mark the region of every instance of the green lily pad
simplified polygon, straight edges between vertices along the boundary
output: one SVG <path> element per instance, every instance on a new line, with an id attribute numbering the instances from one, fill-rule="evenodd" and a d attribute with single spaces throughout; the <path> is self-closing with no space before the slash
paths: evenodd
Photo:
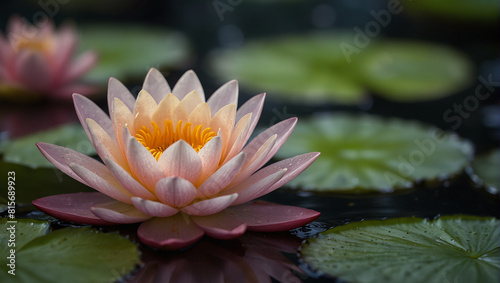
<path id="1" fill-rule="evenodd" d="M 353 42 L 353 34 L 347 33 L 317 33 L 300 36 L 291 36 L 252 42 L 239 49 L 219 51 L 211 58 L 210 65 L 216 75 L 225 81 L 229 79 L 237 79 L 241 85 L 253 91 L 260 92 L 268 92 L 270 96 L 275 95 L 281 98 L 288 99 L 296 102 L 316 104 L 327 102 L 346 104 L 357 104 L 365 99 L 366 90 L 360 83 L 356 73 L 355 62 L 348 62 L 342 51 L 341 45 Z"/>
<path id="2" fill-rule="evenodd" d="M 336 227 L 321 233 L 315 238 L 309 240 L 302 246 L 300 251 L 303 261 L 322 273 L 350 282 L 368 283 L 373 282 L 413 282 L 440 283 L 445 282 L 464 283 L 469 282 L 498 283 L 500 278 L 500 256 L 499 251 L 500 231 L 499 220 L 492 217 L 460 216 L 444 216 L 434 220 L 418 218 L 399 218 L 384 220 L 373 220 L 356 222 Z"/>
<path id="3" fill-rule="evenodd" d="M 105 233 L 92 229 L 88 226 L 79 228 L 70 227 L 54 231 L 46 235 L 42 232 L 38 232 L 36 237 L 28 242 L 17 242 L 18 237 L 22 240 L 22 235 L 31 233 L 35 230 L 42 231 L 42 227 L 30 227 L 33 222 L 34 226 L 47 225 L 33 219 L 18 219 L 16 226 L 16 240 L 15 255 L 16 259 L 15 276 L 8 274 L 9 267 L 6 265 L 7 257 L 0 259 L 2 272 L 0 276 L 3 282 L 112 282 L 120 280 L 123 276 L 131 272 L 140 261 L 138 249 L 135 244 L 117 234 Z M 8 244 L 4 240 L 8 231 L 1 230 L 3 248 Z"/>
<path id="4" fill-rule="evenodd" d="M 500 15 L 498 1 L 494 0 L 443 0 L 439 1 L 427 0 L 420 0 L 418 1 L 411 1 L 406 4 L 409 11 L 417 11 L 436 16 L 455 19 L 458 20 L 465 20 L 477 22 L 483 22 L 487 21 L 498 20 Z"/>
<path id="5" fill-rule="evenodd" d="M 461 172 L 468 166 L 474 149 L 470 143 L 459 139 L 456 135 L 434 128 L 424 126 L 414 121 L 406 121 L 394 118 L 389 119 L 368 115 L 355 116 L 344 114 L 335 115 L 327 115 L 301 120 L 288 140 L 276 156 L 283 159 L 305 152 L 316 151 L 321 152 L 320 157 L 305 171 L 289 183 L 290 188 L 321 192 L 352 193 L 389 192 L 411 188 L 418 182 L 443 180 Z"/>
<path id="6" fill-rule="evenodd" d="M 345 32 L 335 33 L 316 33 L 262 40 L 252 41 L 238 49 L 220 50 L 214 53 L 209 62 L 213 73 L 224 81 L 237 78 L 243 87 L 254 92 L 267 92 L 272 97 L 280 98 L 300 103 L 317 104 L 325 103 L 358 104 L 366 100 L 369 89 L 390 99 L 408 102 L 434 99 L 451 94 L 463 88 L 471 79 L 471 64 L 465 57 L 451 49 L 437 45 L 414 42 L 396 42 L 364 37 L 359 33 Z"/>
<path id="7" fill-rule="evenodd" d="M 489 153 L 489 154 L 478 157 L 473 161 L 472 166 L 472 178 L 476 183 L 485 187 L 487 191 L 493 194 L 498 194 L 500 189 L 500 150 L 498 149 Z"/>
<path id="8" fill-rule="evenodd" d="M 17 205 L 29 204 L 30 206 L 25 209 L 32 209 L 31 202 L 38 198 L 58 194 L 82 192 L 93 192 L 95 190 L 75 180 L 63 173 L 58 169 L 54 167 L 50 168 L 38 168 L 34 169 L 28 166 L 0 161 L 0 173 L 3 176 L 7 176 L 7 172 L 15 172 L 15 184 L 14 186 L 16 190 L 15 199 Z M 1 204 L 7 204 L 8 186 L 2 186 L 0 189 L 0 211 L 3 211 Z M 18 212 L 21 212 L 21 207 L 18 207 Z"/>
<path id="9" fill-rule="evenodd" d="M 1 218 L 0 221 L 1 226 L 6 228 L 0 231 L 0 241 L 2 244 L 0 247 L 1 255 L 8 255 L 10 249 L 14 249 L 18 250 L 34 239 L 38 237 L 46 235 L 49 232 L 50 224 L 49 222 L 45 221 L 30 219 L 15 219 Z M 7 262 L 7 259 L 2 257 L 0 260 L 3 268 Z M 11 230 L 15 230 L 15 239 L 11 240 L 10 233 Z M 15 229 L 6 230 L 11 227 L 15 227 Z M 3 283 L 7 281 L 2 280 Z"/>
<path id="10" fill-rule="evenodd" d="M 42 155 L 36 146 L 36 142 L 44 142 L 67 147 L 87 155 L 92 155 L 96 154 L 95 150 L 80 124 L 69 124 L 49 130 L 41 132 L 4 143 L 1 148 L 3 156 L 3 161 L 16 164 L 21 164 L 33 168 L 42 168 L 53 167 L 51 163 Z"/>
<path id="11" fill-rule="evenodd" d="M 471 62 L 460 53 L 448 48 L 431 44 L 412 42 L 388 42 L 375 43 L 362 54 L 363 67 L 359 70 L 363 73 L 367 87 L 388 99 L 403 102 L 425 101 L 440 98 L 454 93 L 466 87 L 473 80 Z"/>
<path id="12" fill-rule="evenodd" d="M 184 65 L 189 58 L 190 52 L 188 40 L 183 34 L 171 30 L 150 26 L 132 25 L 122 24 L 118 25 L 106 24 L 93 24 L 79 27 L 81 50 L 96 50 L 99 54 L 99 63 L 87 74 L 86 79 L 93 82 L 107 84 L 110 77 L 124 78 L 129 76 L 136 77 L 143 77 L 146 72 L 152 67 L 158 68 L 163 67 L 178 67 Z"/>

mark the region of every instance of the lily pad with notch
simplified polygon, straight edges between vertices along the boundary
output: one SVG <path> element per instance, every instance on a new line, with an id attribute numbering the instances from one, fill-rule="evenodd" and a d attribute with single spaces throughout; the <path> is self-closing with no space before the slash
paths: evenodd
<path id="1" fill-rule="evenodd" d="M 302 245 L 300 252 L 301 259 L 314 269 L 323 274 L 349 282 L 367 283 L 378 282 L 424 282 L 431 283 L 452 282 L 461 283 L 472 282 L 495 283 L 500 281 L 500 221 L 493 217 L 455 215 L 453 216 L 443 216 L 434 220 L 412 217 L 381 220 L 368 220 L 335 227 L 319 234 Z"/>

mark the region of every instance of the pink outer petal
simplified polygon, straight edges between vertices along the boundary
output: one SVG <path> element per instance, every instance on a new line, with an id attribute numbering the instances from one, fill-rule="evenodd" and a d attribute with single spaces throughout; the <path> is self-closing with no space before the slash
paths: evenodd
<path id="1" fill-rule="evenodd" d="M 173 216 L 165 218 L 153 218 L 143 223 L 139 226 L 137 234 L 142 242 L 150 246 L 161 249 L 180 249 L 191 245 L 198 241 L 204 234 L 203 230 L 193 223 L 189 216 L 179 213 Z"/>
<path id="2" fill-rule="evenodd" d="M 202 165 L 201 160 L 198 154 L 188 143 L 183 140 L 179 140 L 170 146 L 163 152 L 158 161 L 159 164 L 163 170 L 166 177 L 175 176 L 180 177 L 194 183 L 200 175 L 202 170 Z"/>
<path id="3" fill-rule="evenodd" d="M 89 129 L 87 123 L 87 119 L 89 118 L 93 120 L 103 128 L 110 137 L 114 137 L 113 127 L 111 120 L 107 114 L 99 107 L 95 103 L 89 99 L 80 94 L 75 93 L 73 96 L 73 100 L 75 108 L 78 118 L 89 138 L 92 142 L 92 137 Z"/>
<path id="4" fill-rule="evenodd" d="M 146 215 L 149 215 L 155 217 L 168 217 L 177 214 L 179 210 L 162 203 L 141 198 L 137 197 L 133 197 L 132 200 L 133 204 L 138 210 Z"/>
<path id="5" fill-rule="evenodd" d="M 103 164 L 101 168 L 97 167 L 90 169 L 83 166 L 77 164 L 71 163 L 70 168 L 91 187 L 102 193 L 122 202 L 131 204 L 131 199 L 132 195 L 121 186 L 114 178 L 109 171 Z"/>
<path id="6" fill-rule="evenodd" d="M 202 164 L 202 170 L 199 178 L 197 182 L 201 183 L 205 181 L 212 173 L 216 171 L 217 167 L 218 167 L 222 152 L 222 140 L 220 136 L 215 136 L 217 137 L 212 138 L 209 142 L 204 145 L 198 153 Z"/>
<path id="7" fill-rule="evenodd" d="M 123 102 L 129 109 L 132 113 L 135 103 L 135 99 L 128 89 L 118 80 L 112 77 L 108 80 L 108 94 L 107 98 L 109 113 L 113 113 L 113 107 L 114 99 L 117 98 Z"/>
<path id="8" fill-rule="evenodd" d="M 135 196 L 150 200 L 156 200 L 156 197 L 147 189 L 135 179 L 130 175 L 130 173 L 125 170 L 119 165 L 114 161 L 106 157 L 105 161 L 106 165 L 110 171 L 113 175 L 128 192 Z"/>
<path id="9" fill-rule="evenodd" d="M 237 193 L 248 190 L 251 185 L 269 176 L 285 169 L 286 169 L 285 175 L 275 183 L 270 185 L 267 189 L 263 187 L 263 189 L 258 191 L 259 192 L 253 195 L 255 199 L 269 193 L 282 186 L 305 170 L 310 164 L 316 160 L 320 153 L 315 152 L 304 154 L 280 161 L 272 164 L 260 170 L 241 183 L 223 192 L 227 194 Z"/>
<path id="10" fill-rule="evenodd" d="M 34 90 L 39 91 L 47 91 L 51 85 L 52 81 L 52 74 L 49 68 L 49 65 L 46 59 L 41 53 L 26 51 L 22 51 L 19 55 L 16 64 L 16 68 L 18 77 L 22 84 Z"/>
<path id="11" fill-rule="evenodd" d="M 76 174 L 69 166 L 70 162 L 84 166 L 88 168 L 102 168 L 104 165 L 98 161 L 92 158 L 81 153 L 68 148 L 51 144 L 45 143 L 37 143 L 36 145 L 44 156 L 54 165 L 60 170 L 67 175 L 80 182 L 88 186 L 90 185 Z"/>
<path id="12" fill-rule="evenodd" d="M 158 181 L 155 187 L 155 193 L 159 200 L 164 203 L 171 206 L 176 207 L 181 207 L 187 205 L 193 201 L 197 193 L 196 189 L 192 183 L 186 180 L 179 177 L 168 177 Z"/>
<path id="13" fill-rule="evenodd" d="M 238 195 L 239 194 L 234 194 L 230 195 L 227 195 L 213 198 L 204 200 L 185 207 L 180 209 L 187 214 L 197 216 L 204 216 L 214 214 L 219 212 L 230 206 L 234 202 Z"/>
<path id="14" fill-rule="evenodd" d="M 118 201 L 111 201 L 106 203 L 101 203 L 93 205 L 90 209 L 96 216 L 104 220 L 115 223 L 126 224 L 136 223 L 144 221 L 153 217 L 142 213 L 138 210 L 132 205 L 123 203 Z"/>
<path id="15" fill-rule="evenodd" d="M 222 166 L 207 179 L 198 189 L 198 197 L 207 197 L 216 194 L 225 188 L 235 177 L 239 172 L 244 162 L 246 157 L 246 153 L 240 153 L 228 162 Z"/>
<path id="16" fill-rule="evenodd" d="M 228 239 L 232 239 L 240 236 L 246 232 L 247 224 L 237 220 L 233 218 L 222 212 L 217 214 L 206 216 L 192 216 L 192 220 L 201 228 L 205 231 L 205 234 L 211 237 L 224 240 Z"/>
<path id="17" fill-rule="evenodd" d="M 64 194 L 49 196 L 37 199 L 33 201 L 33 205 L 39 210 L 64 221 L 96 225 L 114 225 L 115 223 L 106 221 L 99 218 L 91 212 L 90 207 L 96 204 L 108 202 L 114 200 L 109 197 L 98 192 L 80 192 L 82 193 Z"/>
<path id="18" fill-rule="evenodd" d="M 155 68 L 151 68 L 146 76 L 143 86 L 143 89 L 147 91 L 155 100 L 158 105 L 162 99 L 169 93 L 171 92 L 171 89 L 163 75 Z"/>
<path id="19" fill-rule="evenodd" d="M 126 158 L 131 169 L 140 182 L 147 188 L 151 190 L 155 187 L 156 183 L 161 179 L 165 177 L 164 173 L 156 160 L 150 152 L 141 144 L 134 138 L 130 137 L 128 141 L 126 150 L 127 154 Z"/>
<path id="20" fill-rule="evenodd" d="M 93 51 L 89 51 L 80 55 L 76 59 L 71 65 L 69 69 L 65 75 L 65 80 L 68 82 L 72 82 L 80 77 L 88 71 L 97 63 L 98 59 L 98 54 Z"/>
<path id="21" fill-rule="evenodd" d="M 237 200 L 232 205 L 236 205 L 244 203 L 252 200 L 262 195 L 263 192 L 268 190 L 268 189 L 282 178 L 286 174 L 287 169 L 283 169 L 273 174 L 271 174 L 262 179 L 258 180 L 257 182 L 253 183 L 249 186 L 245 182 L 241 184 L 248 187 L 243 190 L 236 190 L 240 191 Z"/>
<path id="22" fill-rule="evenodd" d="M 242 151 L 253 157 L 254 155 L 265 142 L 273 135 L 277 135 L 277 137 L 274 145 L 265 158 L 260 163 L 262 164 L 257 168 L 259 168 L 269 161 L 274 155 L 282 146 L 286 141 L 292 132 L 297 122 L 297 118 L 290 118 L 279 123 L 267 129 L 252 140 Z"/>
<path id="23" fill-rule="evenodd" d="M 199 80 L 194 71 L 190 70 L 183 74 L 172 90 L 172 92 L 180 101 L 189 93 L 194 90 L 198 93 L 203 102 L 205 102 L 205 97 L 203 89 L 201 84 Z"/>
<path id="24" fill-rule="evenodd" d="M 9 65 L 10 62 L 15 58 L 14 51 L 10 42 L 0 34 L 0 68 L 2 68 L 11 69 Z"/>
<path id="25" fill-rule="evenodd" d="M 247 134 L 243 140 L 243 145 L 247 142 L 254 130 L 259 120 L 265 100 L 266 94 L 262 93 L 253 97 L 243 104 L 238 110 L 236 114 L 236 121 L 238 121 L 248 113 L 252 113 L 249 129 Z"/>
<path id="26" fill-rule="evenodd" d="M 56 46 L 53 53 L 54 67 L 57 71 L 57 75 L 61 77 L 65 75 L 63 72 L 65 71 L 69 64 L 72 56 L 75 50 L 77 43 L 76 32 L 73 26 L 69 25 L 65 25 L 61 28 L 57 37 Z"/>
<path id="27" fill-rule="evenodd" d="M 228 82 L 215 91 L 210 97 L 207 102 L 210 107 L 212 115 L 214 115 L 222 108 L 226 105 L 231 104 L 238 105 L 238 82 L 235 80 L 233 80 Z"/>
<path id="28" fill-rule="evenodd" d="M 247 224 L 248 226 L 247 230 L 252 231 L 273 232 L 290 230 L 304 225 L 319 217 L 320 213 L 315 211 L 299 207 L 275 204 L 261 201 L 255 201 L 255 202 L 227 208 L 226 211 L 231 214 L 234 218 Z"/>

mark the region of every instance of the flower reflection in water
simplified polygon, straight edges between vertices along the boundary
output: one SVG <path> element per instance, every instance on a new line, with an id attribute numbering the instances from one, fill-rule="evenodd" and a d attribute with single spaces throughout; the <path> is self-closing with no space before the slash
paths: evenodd
<path id="1" fill-rule="evenodd" d="M 144 266 L 131 277 L 127 282 L 133 283 L 146 282 L 205 282 L 209 283 L 216 282 L 272 282 L 272 278 L 277 281 L 290 283 L 301 282 L 300 278 L 304 275 L 300 268 L 289 260 L 283 253 L 295 253 L 300 245 L 301 239 L 287 233 L 278 233 L 266 234 L 250 232 L 233 241 L 219 241 L 207 238 L 200 242 L 190 250 L 184 252 L 172 253 L 155 252 L 149 249 L 143 249 Z"/>

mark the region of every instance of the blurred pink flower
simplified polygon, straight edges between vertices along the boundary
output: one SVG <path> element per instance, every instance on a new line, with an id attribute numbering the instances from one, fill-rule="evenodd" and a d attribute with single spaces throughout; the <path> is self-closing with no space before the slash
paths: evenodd
<path id="1" fill-rule="evenodd" d="M 292 132 L 297 120 L 293 118 L 281 122 L 265 130 L 247 144 L 260 116 L 266 94 L 260 94 L 250 99 L 237 110 L 238 84 L 233 80 L 220 87 L 207 102 L 201 85 L 194 71 L 185 72 L 172 91 L 165 79 L 157 69 L 151 69 L 136 100 L 132 95 L 118 80 L 110 78 L 108 92 L 109 117 L 93 102 L 78 94 L 74 94 L 74 103 L 78 117 L 104 164 L 94 159 L 67 148 L 39 142 L 38 147 L 47 159 L 69 176 L 95 189 L 100 192 L 57 195 L 39 199 L 32 202 L 37 208 L 62 220 L 100 225 L 144 222 L 139 226 L 138 235 L 142 242 L 153 247 L 169 249 L 177 249 L 193 244 L 205 234 L 218 239 L 231 239 L 242 235 L 246 230 L 261 231 L 284 231 L 304 225 L 318 217 L 318 212 L 298 207 L 251 201 L 280 187 L 301 173 L 318 157 L 319 153 L 308 153 L 278 162 L 261 169 L 281 147 Z"/>
<path id="2" fill-rule="evenodd" d="M 72 94 L 76 92 L 87 95 L 97 90 L 94 86 L 74 82 L 97 63 L 97 54 L 91 50 L 81 55 L 74 61 L 71 61 L 77 46 L 77 38 L 76 31 L 69 25 L 65 25 L 56 33 L 53 23 L 48 21 L 41 23 L 35 27 L 23 20 L 18 16 L 12 16 L 8 24 L 6 37 L 0 33 L 0 95 L 15 100 L 25 100 L 43 96 L 53 99 L 70 99 Z"/>

